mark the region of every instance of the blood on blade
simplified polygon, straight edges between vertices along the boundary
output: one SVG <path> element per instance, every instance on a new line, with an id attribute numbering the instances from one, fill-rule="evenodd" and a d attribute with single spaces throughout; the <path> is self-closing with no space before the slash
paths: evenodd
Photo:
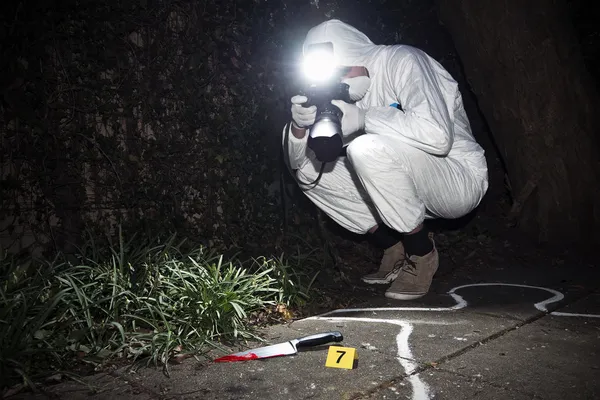
<path id="1" fill-rule="evenodd" d="M 278 354 L 267 356 L 260 357 L 258 356 L 254 353 L 249 353 L 245 355 L 236 356 L 238 355 L 230 355 L 218 358 L 213 361 L 216 362 L 227 362 L 244 361 L 260 359 L 284 356 L 284 354 Z"/>
<path id="2" fill-rule="evenodd" d="M 243 361 L 259 359 L 257 355 L 253 353 L 249 353 L 247 354 L 242 356 L 230 355 L 222 357 L 219 358 L 214 360 L 214 362 L 224 362 Z"/>

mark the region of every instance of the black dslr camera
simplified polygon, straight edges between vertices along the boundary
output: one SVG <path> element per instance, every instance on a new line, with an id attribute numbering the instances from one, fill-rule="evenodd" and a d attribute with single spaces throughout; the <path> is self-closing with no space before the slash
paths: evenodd
<path id="1" fill-rule="evenodd" d="M 343 147 L 341 122 L 343 114 L 339 108 L 331 104 L 331 100 L 341 100 L 350 103 L 349 86 L 341 82 L 341 78 L 346 74 L 347 70 L 336 65 L 333 53 L 333 44 L 329 42 L 310 45 L 307 50 L 305 58 L 305 75 L 307 83 L 303 93 L 309 100 L 303 106 L 308 107 L 313 105 L 317 107 L 317 113 L 315 123 L 311 125 L 307 144 L 315 153 L 318 160 L 324 163 L 333 161 L 339 157 Z"/>

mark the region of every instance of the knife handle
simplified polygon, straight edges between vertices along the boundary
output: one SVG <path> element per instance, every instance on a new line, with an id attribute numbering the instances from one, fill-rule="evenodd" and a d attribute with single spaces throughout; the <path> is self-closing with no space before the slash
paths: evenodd
<path id="1" fill-rule="evenodd" d="M 330 342 L 339 342 L 343 341 L 343 336 L 341 332 L 337 331 L 322 333 L 308 336 L 301 338 L 297 339 L 296 346 L 298 348 L 316 346 L 326 344 Z"/>

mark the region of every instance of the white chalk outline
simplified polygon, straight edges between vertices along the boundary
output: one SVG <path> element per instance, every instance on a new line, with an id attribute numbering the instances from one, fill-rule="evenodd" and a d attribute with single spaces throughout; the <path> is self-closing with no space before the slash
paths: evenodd
<path id="1" fill-rule="evenodd" d="M 354 308 L 333 310 L 319 315 L 307 318 L 312 319 L 338 313 L 361 312 L 396 311 L 451 311 L 463 309 L 469 305 L 463 297 L 455 293 L 458 290 L 470 287 L 487 286 L 500 286 L 517 287 L 535 289 L 551 292 L 553 296 L 543 301 L 534 304 L 535 308 L 542 312 L 557 316 L 572 316 L 577 317 L 600 318 L 600 315 L 594 314 L 586 314 L 559 312 L 548 312 L 547 305 L 553 303 L 563 300 L 565 296 L 560 292 L 553 289 L 543 287 L 520 284 L 500 283 L 475 283 L 456 287 L 447 292 L 455 301 L 456 305 L 449 307 L 386 307 L 364 308 Z"/>
<path id="2" fill-rule="evenodd" d="M 403 368 L 412 388 L 412 400 L 430 400 L 430 387 L 420 377 L 418 373 L 413 373 L 418 367 L 418 363 L 414 361 L 408 340 L 413 330 L 413 324 L 397 319 L 391 319 L 360 317 L 328 317 L 328 315 L 343 313 L 360 312 L 405 311 L 425 311 L 430 312 L 455 311 L 468 307 L 468 302 L 455 292 L 461 289 L 482 286 L 504 286 L 543 290 L 553 294 L 551 298 L 533 304 L 536 309 L 547 314 L 557 316 L 600 318 L 600 315 L 592 314 L 584 314 L 561 312 L 548 312 L 547 305 L 564 300 L 564 294 L 556 290 L 548 288 L 521 284 L 501 283 L 477 283 L 458 286 L 451 289 L 448 293 L 456 302 L 455 306 L 447 307 L 385 307 L 341 309 L 335 310 L 301 320 L 301 321 L 314 320 L 367 322 L 384 323 L 400 326 L 401 330 L 396 337 L 397 353 L 397 359 Z"/>

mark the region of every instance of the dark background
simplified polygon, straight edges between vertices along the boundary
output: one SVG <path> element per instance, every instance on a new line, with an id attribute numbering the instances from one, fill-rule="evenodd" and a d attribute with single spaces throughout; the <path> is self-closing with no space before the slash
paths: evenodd
<path id="1" fill-rule="evenodd" d="M 512 240 L 529 245 L 527 236 L 508 226 L 505 220 L 511 201 L 501 157 L 467 82 L 451 36 L 439 22 L 435 3 L 429 0 L 385 1 L 189 1 L 169 0 L 115 1 L 4 1 L 0 7 L 0 146 L 0 240 L 3 248 L 49 255 L 57 251 L 71 252 L 91 237 L 98 242 L 115 235 L 120 224 L 127 237 L 150 238 L 170 232 L 228 251 L 241 251 L 252 255 L 284 251 L 301 243 L 308 248 L 321 245 L 315 210 L 282 172 L 280 160 L 280 133 L 289 116 L 289 98 L 296 93 L 295 74 L 302 39 L 310 27 L 328 18 L 339 18 L 361 29 L 377 44 L 405 43 L 419 47 L 441 62 L 460 83 L 475 136 L 486 149 L 490 170 L 490 191 L 475 214 L 460 220 L 433 225 L 440 231 L 462 230 L 470 237 L 484 236 L 496 241 Z M 600 45 L 596 16 L 587 1 L 569 1 L 570 19 L 576 28 L 588 70 L 598 80 Z M 329 240 L 338 241 L 342 250 L 346 240 L 361 241 L 328 224 Z"/>

